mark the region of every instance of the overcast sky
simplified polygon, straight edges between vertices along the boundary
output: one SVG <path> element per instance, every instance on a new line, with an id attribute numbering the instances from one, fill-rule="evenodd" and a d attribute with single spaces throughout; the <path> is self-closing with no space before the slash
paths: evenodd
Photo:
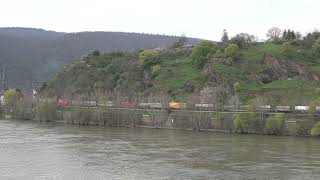
<path id="1" fill-rule="evenodd" d="M 320 0 L 1 0 L 0 7 L 0 27 L 34 27 L 49 30 L 68 32 L 91 31 L 113 31 L 140 32 L 173 35 L 179 35 L 184 34 L 187 36 L 215 40 L 219 40 L 224 28 L 228 30 L 230 36 L 238 33 L 245 32 L 259 36 L 259 38 L 265 38 L 266 31 L 271 27 L 276 26 L 280 28 L 290 28 L 305 33 L 320 28 L 320 14 L 319 10 L 320 4 Z"/>

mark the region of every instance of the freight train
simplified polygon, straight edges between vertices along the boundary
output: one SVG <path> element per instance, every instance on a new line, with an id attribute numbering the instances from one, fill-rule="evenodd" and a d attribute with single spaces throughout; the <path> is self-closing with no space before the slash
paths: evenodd
<path id="1" fill-rule="evenodd" d="M 56 100 L 50 99 L 40 99 L 40 103 L 48 102 L 49 103 L 56 102 L 58 106 L 67 107 L 73 106 L 86 107 L 93 107 L 91 108 L 98 107 L 117 108 L 140 109 L 156 109 L 161 110 L 159 109 L 165 110 L 163 109 L 170 110 L 187 110 L 210 111 L 214 111 L 215 109 L 214 104 L 205 104 L 201 103 L 195 104 L 175 102 L 171 102 L 167 104 L 161 103 L 142 102 L 130 101 L 123 101 L 119 103 L 116 103 L 112 101 L 100 101 L 90 100 L 82 101 L 76 100 L 60 99 Z M 260 105 L 256 107 L 256 111 L 271 112 L 294 113 L 306 113 L 310 108 L 309 106 L 297 105 L 298 106 L 290 105 Z M 235 106 L 223 106 L 222 111 L 246 111 L 249 106 L 240 106 L 236 108 Z M 316 106 L 315 111 L 320 114 L 320 106 Z"/>

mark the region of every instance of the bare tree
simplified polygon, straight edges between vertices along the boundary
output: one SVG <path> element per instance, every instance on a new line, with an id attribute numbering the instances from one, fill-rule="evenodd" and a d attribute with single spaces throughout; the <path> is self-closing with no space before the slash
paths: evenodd
<path id="1" fill-rule="evenodd" d="M 273 41 L 279 41 L 281 39 L 282 31 L 282 30 L 277 27 L 273 27 L 269 29 L 266 35 L 268 39 L 269 39 Z"/>

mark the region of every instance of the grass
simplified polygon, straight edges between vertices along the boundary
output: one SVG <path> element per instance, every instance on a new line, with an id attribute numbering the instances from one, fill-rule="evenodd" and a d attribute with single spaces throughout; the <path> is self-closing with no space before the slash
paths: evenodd
<path id="1" fill-rule="evenodd" d="M 203 82 L 203 78 L 200 71 L 191 64 L 191 59 L 188 57 L 181 57 L 178 59 L 172 60 L 168 60 L 165 62 L 163 62 L 159 76 L 156 77 L 155 81 L 157 82 L 155 87 L 153 88 L 156 90 L 164 91 L 168 92 L 173 95 L 175 99 L 182 99 L 187 96 L 188 92 L 184 91 L 186 87 L 187 84 L 192 86 L 195 88 L 199 88 L 201 87 Z"/>

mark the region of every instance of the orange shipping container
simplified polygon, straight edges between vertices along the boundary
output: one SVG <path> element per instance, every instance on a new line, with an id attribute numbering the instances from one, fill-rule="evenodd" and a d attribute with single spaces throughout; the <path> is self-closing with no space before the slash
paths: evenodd
<path id="1" fill-rule="evenodd" d="M 186 108 L 186 104 L 185 103 L 181 103 L 171 102 L 173 103 L 169 103 L 169 108 L 172 109 L 185 109 Z"/>

